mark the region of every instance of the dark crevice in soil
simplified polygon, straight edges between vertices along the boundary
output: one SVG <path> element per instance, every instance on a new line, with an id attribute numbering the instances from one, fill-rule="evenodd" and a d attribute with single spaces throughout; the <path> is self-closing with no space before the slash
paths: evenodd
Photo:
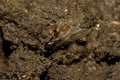
<path id="1" fill-rule="evenodd" d="M 82 46 L 85 46 L 87 43 L 87 41 L 84 41 L 76 40 L 76 43 Z"/>
<path id="2" fill-rule="evenodd" d="M 57 45 L 53 43 L 54 44 L 47 44 L 49 43 L 45 44 L 45 48 L 43 48 L 47 51 L 45 52 L 44 53 L 44 57 L 47 57 L 45 58 L 49 57 L 55 52 L 59 50 L 67 50 L 71 44 L 72 43 L 67 42 L 63 45 L 55 47 Z"/>
<path id="3" fill-rule="evenodd" d="M 16 25 L 20 25 L 13 19 L 15 18 L 11 18 L 9 17 L 8 16 L 11 15 L 8 13 L 3 13 L 5 14 L 0 14 L 0 19 L 8 22 L 5 24 L 10 23 L 14 23 Z M 5 17 L 8 17 L 7 18 Z"/>
<path id="4" fill-rule="evenodd" d="M 47 76 L 48 72 L 48 70 L 44 71 L 40 76 L 40 80 L 49 80 Z"/>
<path id="5" fill-rule="evenodd" d="M 64 62 L 60 61 L 56 63 L 59 65 L 63 65 L 63 63 Z"/>
<path id="6" fill-rule="evenodd" d="M 35 46 L 27 45 L 28 49 L 32 51 L 37 51 L 39 49 Z"/>
<path id="7" fill-rule="evenodd" d="M 98 61 L 95 62 L 99 64 L 102 62 L 104 62 L 108 64 L 109 65 L 113 65 L 117 63 L 115 62 L 120 62 L 120 56 L 113 56 L 108 54 L 106 55 L 105 56 L 105 57 Z"/>
<path id="8" fill-rule="evenodd" d="M 25 44 L 25 43 L 21 41 L 21 42 L 25 48 L 25 45 L 29 50 L 34 51 L 35 51 L 39 50 L 37 46 L 29 45 L 30 44 Z"/>
<path id="9" fill-rule="evenodd" d="M 67 50 L 69 47 L 73 42 L 67 42 L 62 45 L 58 46 L 55 46 L 58 44 L 53 42 L 49 42 L 45 44 L 45 46 L 44 50 L 46 50 L 46 52 L 44 52 L 44 56 L 47 57 L 51 56 L 52 54 L 58 50 Z M 75 43 L 82 46 L 86 46 L 87 42 L 87 41 L 78 40 L 74 41 L 77 42 Z"/>
<path id="10" fill-rule="evenodd" d="M 3 40 L 2 44 L 2 48 L 5 56 L 7 59 L 11 54 L 13 51 L 10 47 L 11 47 L 12 43 L 13 42 L 7 41 L 3 38 L 3 31 L 1 35 L 2 37 L 2 42 Z"/>
<path id="11" fill-rule="evenodd" d="M 4 73 L 1 73 L 0 71 L 0 80 L 4 80 L 7 79 L 5 80 L 10 80 L 8 76 Z"/>
<path id="12" fill-rule="evenodd" d="M 67 65 L 70 65 L 79 63 L 84 57 L 77 59 L 75 59 L 69 63 L 65 64 Z"/>
<path id="13" fill-rule="evenodd" d="M 47 51 L 43 53 L 44 57 L 48 58 L 50 56 L 55 52 Z"/>
<path id="14" fill-rule="evenodd" d="M 13 52 L 12 48 L 11 50 L 10 48 L 12 44 L 12 42 L 7 41 L 3 40 L 3 51 L 5 55 L 5 57 L 7 57 L 8 58 L 11 54 Z"/>
<path id="15" fill-rule="evenodd" d="M 12 77 L 17 80 L 19 80 L 18 76 L 16 75 L 18 74 L 13 74 Z"/>
<path id="16" fill-rule="evenodd" d="M 5 20 L 9 21 L 5 24 L 10 23 L 14 23 L 15 25 L 19 25 L 15 20 L 11 19 L 9 19 L 5 18 Z"/>
<path id="17" fill-rule="evenodd" d="M 38 48 L 37 46 L 25 45 L 23 46 L 27 46 L 28 49 L 35 52 L 36 53 L 42 56 L 43 56 L 43 51 Z"/>
<path id="18" fill-rule="evenodd" d="M 81 61 L 81 59 L 75 59 L 69 63 L 64 63 L 61 61 L 60 61 L 56 64 L 61 65 L 65 65 L 63 64 L 67 65 L 70 65 L 75 64 Z"/>

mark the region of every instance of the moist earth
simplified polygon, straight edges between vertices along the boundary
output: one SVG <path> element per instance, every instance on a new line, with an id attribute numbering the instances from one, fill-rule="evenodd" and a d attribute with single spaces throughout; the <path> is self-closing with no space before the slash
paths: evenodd
<path id="1" fill-rule="evenodd" d="M 120 0 L 0 0 L 0 80 L 120 80 L 120 22 Z M 56 32 L 59 28 L 63 28 L 67 24 L 68 26 L 72 26 L 72 29 L 78 26 L 80 30 L 86 30 L 78 33 L 76 33 L 80 35 L 74 38 L 75 35 L 69 34 L 70 38 L 65 42 L 66 38 L 61 36 L 57 36 Z M 57 42 L 51 41 L 52 37 L 55 39 L 61 38 Z M 68 31 L 59 31 L 59 34 L 63 32 L 67 34 Z M 55 43 L 56 45 L 61 44 L 57 47 L 50 43 Z M 68 33 L 72 33 L 72 30 Z"/>

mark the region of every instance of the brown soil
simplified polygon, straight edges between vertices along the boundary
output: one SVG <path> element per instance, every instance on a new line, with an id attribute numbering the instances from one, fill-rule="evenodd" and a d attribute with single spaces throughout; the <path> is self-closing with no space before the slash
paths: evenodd
<path id="1" fill-rule="evenodd" d="M 0 0 L 0 80 L 120 80 L 120 22 L 120 0 Z M 76 32 L 78 26 L 80 30 L 85 30 L 85 31 L 77 33 L 77 36 L 72 34 L 75 30 Z M 70 26 L 73 28 L 69 31 L 69 29 L 63 30 L 66 26 Z M 60 28 L 59 32 L 56 31 Z M 63 36 L 67 34 L 67 36 Z M 69 28 L 71 27 L 66 27 Z"/>

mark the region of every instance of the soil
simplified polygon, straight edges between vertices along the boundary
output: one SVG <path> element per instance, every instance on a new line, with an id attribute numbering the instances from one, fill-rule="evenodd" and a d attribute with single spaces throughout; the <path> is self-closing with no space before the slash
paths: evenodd
<path id="1" fill-rule="evenodd" d="M 120 0 L 0 0 L 0 80 L 120 80 L 120 22 Z M 75 30 L 76 32 L 78 28 L 83 32 L 77 32 L 77 36 L 72 34 Z M 65 27 L 70 28 L 71 25 L 71 29 L 64 29 Z"/>

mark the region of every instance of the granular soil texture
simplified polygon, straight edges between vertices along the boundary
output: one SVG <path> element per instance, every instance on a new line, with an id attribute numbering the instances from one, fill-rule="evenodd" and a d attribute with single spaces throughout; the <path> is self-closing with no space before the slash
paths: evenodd
<path id="1" fill-rule="evenodd" d="M 120 80 L 120 22 L 120 0 L 0 0 L 0 80 Z"/>

